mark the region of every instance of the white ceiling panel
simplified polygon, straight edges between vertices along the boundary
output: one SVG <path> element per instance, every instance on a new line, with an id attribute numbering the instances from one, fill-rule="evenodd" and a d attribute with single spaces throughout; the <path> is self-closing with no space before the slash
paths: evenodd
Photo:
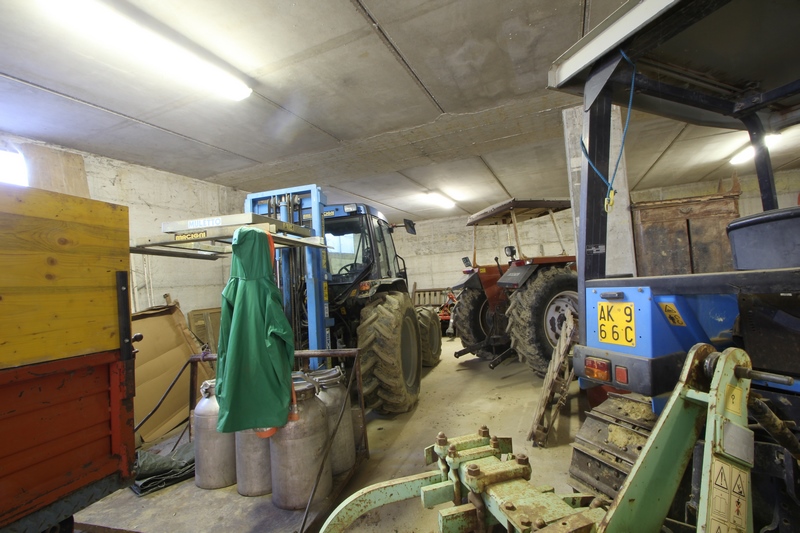
<path id="1" fill-rule="evenodd" d="M 373 202 L 391 218 L 433 218 L 472 213 L 509 197 L 565 197 L 567 191 L 561 110 L 582 103 L 577 96 L 546 90 L 546 74 L 553 61 L 625 0 L 556 0 L 487 2 L 480 0 L 257 0 L 98 0 L 135 16 L 140 23 L 204 56 L 250 83 L 255 93 L 241 102 L 224 101 L 152 67 L 149 61 L 135 61 L 120 54 L 115 43 L 99 44 L 47 14 L 39 0 L 0 1 L 0 131 L 250 191 L 317 183 L 332 197 Z M 635 112 L 626 148 L 628 176 L 636 190 L 727 177 L 733 170 L 727 159 L 747 141 L 746 133 L 700 127 Z M 797 32 L 782 10 L 795 14 L 797 7 L 785 0 L 760 11 L 757 0 L 734 0 L 729 5 L 744 6 L 749 16 L 745 37 L 758 41 L 760 31 L 767 43 L 795 43 Z M 798 77 L 791 52 L 762 64 L 745 57 L 748 46 L 736 41 L 737 54 L 719 59 L 725 69 L 735 69 L 739 59 L 777 81 Z M 800 168 L 800 143 L 793 129 L 773 155 L 776 170 Z M 423 202 L 418 195 L 428 190 L 441 190 L 459 203 L 452 211 Z M 702 52 L 703 31 L 691 33 L 691 44 Z M 741 177 L 754 174 L 752 164 L 735 169 Z M 670 58 L 682 53 L 679 45 L 665 48 Z M 713 53 L 727 50 L 720 43 Z M 786 109 L 789 119 L 798 111 Z"/>
<path id="2" fill-rule="evenodd" d="M 446 112 L 461 112 L 494 105 L 545 88 L 547 83 L 546 70 L 538 65 L 548 65 L 580 38 L 583 7 L 579 2 L 532 2 L 521 0 L 488 3 L 482 0 L 399 2 L 388 0 L 363 0 L 362 4 L 382 25 L 390 39 Z"/>
<path id="3" fill-rule="evenodd" d="M 484 159 L 493 172 L 504 185 L 512 197 L 537 199 L 552 198 L 569 198 L 569 188 L 566 158 L 563 139 L 546 141 L 486 154 Z"/>
<path id="4" fill-rule="evenodd" d="M 202 143 L 144 124 L 131 121 L 111 113 L 32 87 L 0 77 L 0 117 L 13 120 L 16 127 L 6 129 L 9 133 L 93 153 L 101 152 L 108 157 L 131 162 L 193 177 L 202 178 L 252 165 L 252 161 L 213 146 Z M 61 120 L 53 121 L 52 116 L 59 116 Z"/>

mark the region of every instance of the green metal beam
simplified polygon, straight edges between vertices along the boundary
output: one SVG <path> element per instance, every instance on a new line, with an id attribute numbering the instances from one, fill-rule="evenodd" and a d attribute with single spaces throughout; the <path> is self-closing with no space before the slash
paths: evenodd
<path id="1" fill-rule="evenodd" d="M 420 491 L 423 487 L 442 482 L 442 472 L 437 470 L 414 475 L 372 485 L 356 492 L 338 506 L 322 526 L 321 533 L 340 533 L 344 531 L 358 518 L 365 513 L 380 506 L 421 496 Z"/>
<path id="2" fill-rule="evenodd" d="M 687 391 L 700 389 L 705 391 L 709 390 L 709 380 L 703 375 L 703 362 L 713 351 L 713 346 L 697 345 L 690 350 L 678 384 L 641 453 L 598 530 L 607 533 L 627 533 L 633 531 L 660 531 L 685 470 L 691 458 L 693 448 L 704 429 L 706 405 L 687 397 Z"/>

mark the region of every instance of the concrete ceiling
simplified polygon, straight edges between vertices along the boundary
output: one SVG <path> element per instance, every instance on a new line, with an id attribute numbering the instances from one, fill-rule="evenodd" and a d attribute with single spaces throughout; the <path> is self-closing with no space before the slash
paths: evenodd
<path id="1" fill-rule="evenodd" d="M 378 206 L 393 222 L 403 218 L 426 219 L 473 213 L 510 197 L 567 198 L 568 190 L 561 110 L 581 103 L 577 96 L 546 90 L 548 68 L 557 57 L 625 2 L 621 0 L 323 0 L 109 0 L 105 3 L 126 9 L 170 37 L 183 42 L 248 78 L 255 92 L 242 102 L 225 101 L 176 80 L 64 26 L 35 0 L 0 1 L 0 131 L 254 192 L 311 183 L 321 185 L 331 203 L 358 200 Z M 745 132 L 696 126 L 636 111 L 625 148 L 630 187 L 644 189 L 729 177 L 733 171 L 728 159 L 749 142 Z M 783 144 L 772 153 L 775 170 L 800 167 L 800 132 L 796 126 L 785 132 Z M 425 202 L 424 192 L 442 192 L 457 202 L 450 210 Z M 752 164 L 736 167 L 740 176 L 755 173 Z M 747 29 L 767 33 L 770 28 Z"/>

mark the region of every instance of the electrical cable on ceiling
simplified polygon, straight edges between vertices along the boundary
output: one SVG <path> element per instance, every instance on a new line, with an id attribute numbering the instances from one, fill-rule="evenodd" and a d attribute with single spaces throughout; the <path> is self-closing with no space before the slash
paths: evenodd
<path id="1" fill-rule="evenodd" d="M 606 179 L 604 175 L 599 171 L 591 159 L 582 136 L 580 141 L 581 147 L 581 151 L 591 167 L 607 187 L 607 191 L 604 203 L 605 212 L 609 212 L 614 203 L 614 196 L 617 191 L 613 189 L 613 185 L 622 156 L 630 121 L 635 86 L 636 68 L 635 64 L 621 48 L 619 51 L 622 56 L 632 67 L 631 82 L 629 99 L 627 109 L 627 114 L 620 145 L 619 153 L 610 179 Z"/>

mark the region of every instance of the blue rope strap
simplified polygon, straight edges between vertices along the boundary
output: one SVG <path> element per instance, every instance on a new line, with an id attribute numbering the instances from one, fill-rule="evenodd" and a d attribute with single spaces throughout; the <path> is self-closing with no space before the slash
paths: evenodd
<path id="1" fill-rule="evenodd" d="M 581 151 L 591 167 L 607 187 L 607 191 L 604 204 L 607 213 L 613 205 L 614 201 L 614 196 L 616 192 L 613 188 L 614 183 L 622 156 L 630 121 L 635 86 L 636 66 L 634 63 L 621 48 L 619 51 L 622 56 L 632 67 L 632 73 L 629 100 L 627 108 L 627 114 L 622 136 L 620 148 L 613 171 L 610 179 L 607 179 L 597 168 L 589 156 L 589 155 L 582 136 L 580 141 L 581 147 Z"/>

